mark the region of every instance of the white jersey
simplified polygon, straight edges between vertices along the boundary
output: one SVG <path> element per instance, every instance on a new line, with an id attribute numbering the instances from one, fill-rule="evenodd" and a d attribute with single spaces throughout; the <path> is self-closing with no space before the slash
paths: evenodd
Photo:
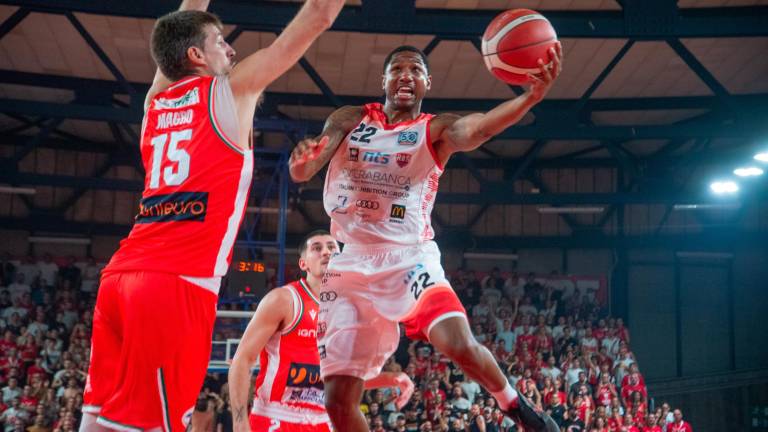
<path id="1" fill-rule="evenodd" d="M 429 124 L 434 115 L 421 113 L 417 119 L 390 125 L 380 103 L 364 105 L 364 115 L 358 126 L 350 132 L 340 145 L 330 163 L 324 189 L 324 207 L 331 220 L 331 232 L 339 242 L 353 244 L 378 244 L 382 243 L 415 244 L 431 240 L 434 236 L 431 220 L 431 214 L 443 168 L 438 161 L 429 136 Z"/>

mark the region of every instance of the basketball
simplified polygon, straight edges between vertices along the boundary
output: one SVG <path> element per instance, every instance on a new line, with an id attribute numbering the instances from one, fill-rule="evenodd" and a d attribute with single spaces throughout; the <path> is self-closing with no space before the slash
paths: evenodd
<path id="1" fill-rule="evenodd" d="M 538 74 L 539 70 L 537 62 L 540 58 L 547 64 L 550 60 L 548 50 L 557 44 L 557 36 L 555 30 L 547 19 L 536 11 L 525 9 L 514 9 L 501 13 L 488 26 L 482 37 L 482 52 L 485 63 L 490 72 L 499 79 L 510 84 L 525 84 L 529 82 L 528 73 Z"/>

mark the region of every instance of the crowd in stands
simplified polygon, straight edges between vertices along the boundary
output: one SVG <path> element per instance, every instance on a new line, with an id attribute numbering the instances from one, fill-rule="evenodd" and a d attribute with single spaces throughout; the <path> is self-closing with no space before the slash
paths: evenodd
<path id="1" fill-rule="evenodd" d="M 540 409 L 548 411 L 565 432 L 677 432 L 683 416 L 665 404 L 650 406 L 645 382 L 630 348 L 630 334 L 620 318 L 608 317 L 594 296 L 530 274 L 522 278 L 515 274 L 501 276 L 497 269 L 482 277 L 473 271 L 456 271 L 451 281 L 467 310 L 475 337 L 491 351 L 514 386 Z M 0 426 L 5 431 L 74 431 L 78 428 L 90 351 L 90 332 L 100 269 L 93 259 L 77 261 L 74 257 L 55 260 L 51 257 L 15 259 L 6 253 L 0 265 Z M 516 431 L 515 424 L 498 409 L 495 402 L 480 386 L 428 344 L 403 339 L 397 352 L 386 362 L 385 371 L 405 371 L 417 386 L 411 401 L 399 411 L 394 404 L 398 389 L 367 390 L 362 407 L 372 431 Z M 202 431 L 232 431 L 225 373 L 208 375 L 192 416 Z M 227 320 L 218 320 L 218 336 L 240 337 Z M 252 307 L 240 305 L 225 308 L 240 309 Z"/>

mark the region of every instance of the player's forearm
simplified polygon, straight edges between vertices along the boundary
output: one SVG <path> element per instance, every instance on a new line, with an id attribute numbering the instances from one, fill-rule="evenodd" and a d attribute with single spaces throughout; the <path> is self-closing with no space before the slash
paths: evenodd
<path id="1" fill-rule="evenodd" d="M 536 103 L 527 91 L 522 95 L 501 104 L 479 117 L 476 124 L 470 129 L 474 135 L 474 139 L 482 139 L 486 140 L 499 134 L 511 126 L 519 122 L 529 111 Z"/>
<path id="2" fill-rule="evenodd" d="M 251 374 L 249 365 L 241 358 L 236 357 L 230 366 L 228 378 L 230 397 L 230 401 L 232 412 L 233 424 L 248 424 L 248 394 L 250 387 Z"/>

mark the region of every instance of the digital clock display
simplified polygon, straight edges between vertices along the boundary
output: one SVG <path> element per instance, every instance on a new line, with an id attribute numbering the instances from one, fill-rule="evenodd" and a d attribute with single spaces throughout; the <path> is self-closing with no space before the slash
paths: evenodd
<path id="1" fill-rule="evenodd" d="M 239 272 L 249 272 L 264 273 L 266 269 L 263 262 L 253 261 L 237 261 L 235 264 L 234 269 Z"/>

